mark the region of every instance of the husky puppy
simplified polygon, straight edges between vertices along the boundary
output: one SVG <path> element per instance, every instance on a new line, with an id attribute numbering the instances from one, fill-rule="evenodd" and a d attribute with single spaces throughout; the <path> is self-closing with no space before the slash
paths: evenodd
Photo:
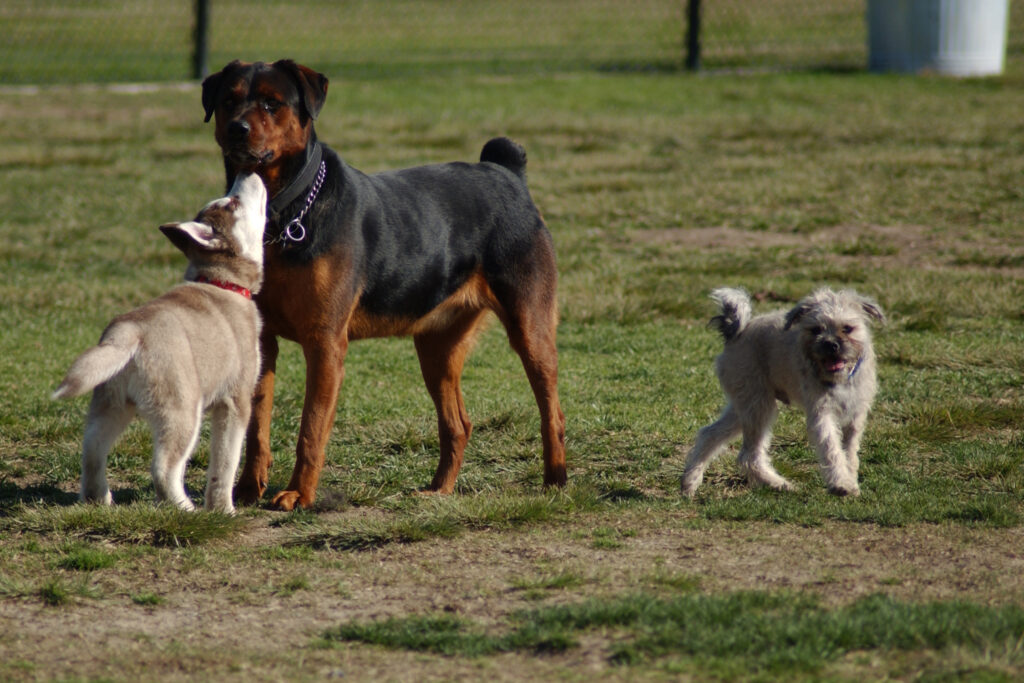
<path id="1" fill-rule="evenodd" d="M 189 259 L 184 282 L 158 298 L 114 319 L 103 332 L 99 344 L 80 354 L 53 395 L 53 399 L 74 397 L 93 390 L 83 441 L 80 500 L 112 503 L 106 475 L 107 455 L 136 413 L 146 420 L 152 430 L 154 451 L 151 469 L 157 499 L 190 510 L 195 508 L 184 490 L 185 467 L 197 443 L 203 412 L 211 411 L 211 450 L 205 495 L 205 509 L 233 513 L 232 489 L 259 369 L 258 339 L 261 323 L 252 295 L 262 285 L 263 236 L 267 195 L 262 180 L 256 175 L 239 176 L 227 196 L 208 203 L 192 221 L 161 225 L 160 229 Z"/>
<path id="2" fill-rule="evenodd" d="M 777 401 L 802 407 L 806 415 L 809 440 L 815 449 L 828 490 L 837 496 L 858 495 L 859 444 L 876 390 L 876 360 L 871 339 L 870 321 L 882 322 L 883 312 L 875 302 L 848 290 L 820 289 L 800 301 L 788 312 L 779 311 L 753 317 L 749 296 L 740 289 L 720 288 L 710 294 L 721 310 L 709 323 L 722 334 L 726 346 L 716 361 L 717 376 L 729 402 L 718 420 L 700 430 L 695 444 L 688 456 L 681 484 L 683 495 L 692 496 L 701 482 L 708 463 L 728 441 L 742 434 L 743 440 L 737 461 L 751 483 L 782 490 L 792 490 L 792 485 L 773 468 L 768 453 L 772 426 L 778 414 Z"/>

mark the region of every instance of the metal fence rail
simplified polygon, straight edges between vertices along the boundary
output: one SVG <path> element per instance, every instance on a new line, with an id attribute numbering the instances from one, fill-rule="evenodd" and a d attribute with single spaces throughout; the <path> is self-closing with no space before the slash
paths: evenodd
<path id="1" fill-rule="evenodd" d="M 551 71 L 578 69 L 682 69 L 686 58 L 687 0 L 291 0 L 210 0 L 209 62 L 216 67 L 233 58 L 258 59 L 292 57 L 340 77 L 372 77 L 465 70 L 492 72 Z M 195 1 L 161 2 L 154 0 L 2 0 L 0 10 L 0 84 L 27 84 L 185 80 L 192 77 L 196 15 Z M 702 63 L 705 68 L 863 68 L 866 63 L 865 0 L 702 0 Z M 1024 7 L 1012 7 L 1009 50 L 1011 56 L 1024 52 Z"/>

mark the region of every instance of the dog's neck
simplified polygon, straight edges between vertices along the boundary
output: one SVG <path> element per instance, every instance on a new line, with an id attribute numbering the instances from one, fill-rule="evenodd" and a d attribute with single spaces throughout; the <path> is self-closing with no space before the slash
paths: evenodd
<path id="1" fill-rule="evenodd" d="M 309 143 L 304 152 L 302 165 L 289 184 L 281 189 L 271 197 L 268 203 L 269 212 L 276 217 L 298 198 L 308 191 L 315 179 L 322 160 L 322 146 L 316 137 L 315 132 L 311 132 Z"/>
<path id="2" fill-rule="evenodd" d="M 210 284 L 245 295 L 243 292 L 248 292 L 247 299 L 260 291 L 263 279 L 262 264 L 236 258 L 229 260 L 219 260 L 211 259 L 200 262 L 196 260 L 191 261 L 185 274 L 185 280 L 191 282 L 198 282 Z"/>
<path id="3" fill-rule="evenodd" d="M 247 299 L 252 299 L 252 294 L 251 290 L 243 287 L 234 283 L 211 279 L 205 276 L 199 275 L 195 281 L 199 283 L 210 284 L 225 290 L 237 293 Z"/>

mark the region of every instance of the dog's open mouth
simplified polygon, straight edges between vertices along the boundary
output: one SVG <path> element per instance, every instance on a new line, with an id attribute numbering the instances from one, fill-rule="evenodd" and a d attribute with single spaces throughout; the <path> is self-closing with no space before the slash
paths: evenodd
<path id="1" fill-rule="evenodd" d="M 835 374 L 841 373 L 845 370 L 846 364 L 844 360 L 834 360 L 830 361 L 825 361 L 823 364 L 825 370 L 830 373 Z"/>

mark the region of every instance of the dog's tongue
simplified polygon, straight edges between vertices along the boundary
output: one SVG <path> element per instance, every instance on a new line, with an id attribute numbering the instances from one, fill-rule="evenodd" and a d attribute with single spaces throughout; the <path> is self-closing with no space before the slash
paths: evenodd
<path id="1" fill-rule="evenodd" d="M 836 373 L 842 371 L 845 367 L 845 362 L 841 361 L 837 361 L 827 365 L 828 372 Z"/>

